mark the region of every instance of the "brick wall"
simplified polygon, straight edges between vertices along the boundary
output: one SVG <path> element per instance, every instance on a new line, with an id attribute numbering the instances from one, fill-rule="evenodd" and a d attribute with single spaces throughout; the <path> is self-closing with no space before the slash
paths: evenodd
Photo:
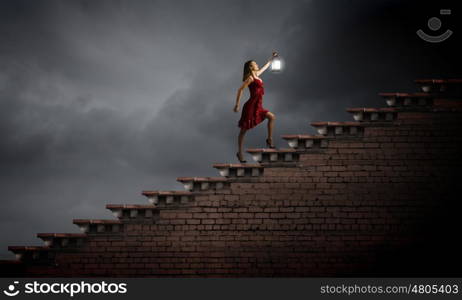
<path id="1" fill-rule="evenodd" d="M 19 260 L 2 262 L 3 276 L 51 277 L 68 276 L 182 276 L 186 277 L 261 276 L 291 277 L 298 276 L 460 276 L 461 272 L 457 239 L 460 224 L 460 181 L 458 177 L 462 166 L 462 108 L 459 98 L 442 89 L 441 82 L 430 81 L 434 93 L 384 95 L 393 105 L 384 109 L 351 109 L 359 122 L 315 123 L 320 135 L 285 135 L 292 147 L 284 149 L 247 149 L 257 160 L 257 164 L 221 164 L 216 166 L 224 176 L 213 178 L 178 178 L 187 187 L 187 191 L 143 191 L 151 203 L 147 205 L 107 205 L 115 214 L 115 220 L 74 220 L 85 232 L 80 234 L 38 234 L 48 243 L 44 246 L 11 246 L 10 250 L 17 254 Z"/>

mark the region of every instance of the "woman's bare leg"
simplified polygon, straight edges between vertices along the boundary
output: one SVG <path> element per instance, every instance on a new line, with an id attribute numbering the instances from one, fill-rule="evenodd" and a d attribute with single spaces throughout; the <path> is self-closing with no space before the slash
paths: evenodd
<path id="1" fill-rule="evenodd" d="M 275 116 L 273 113 L 269 112 L 267 112 L 266 117 L 268 120 L 267 126 L 268 132 L 268 139 L 271 143 L 272 141 L 272 136 L 274 124 Z"/>
<path id="2" fill-rule="evenodd" d="M 238 139 L 238 142 L 239 154 L 241 157 L 242 159 L 243 145 L 243 139 L 245 134 L 247 130 L 242 128 L 241 128 Z"/>

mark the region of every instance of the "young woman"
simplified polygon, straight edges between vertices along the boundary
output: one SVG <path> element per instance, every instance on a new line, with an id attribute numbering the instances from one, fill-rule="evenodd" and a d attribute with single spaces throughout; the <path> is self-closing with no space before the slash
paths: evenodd
<path id="1" fill-rule="evenodd" d="M 238 90 L 236 102 L 234 109 L 235 113 L 239 111 L 239 105 L 241 96 L 244 89 L 248 86 L 250 93 L 250 98 L 244 103 L 241 117 L 238 123 L 238 127 L 241 127 L 238 139 L 238 152 L 236 153 L 238 160 L 242 163 L 247 162 L 243 158 L 242 152 L 243 140 L 246 131 L 254 127 L 260 123 L 265 119 L 268 119 L 268 137 L 266 141 L 267 146 L 271 148 L 275 148 L 272 142 L 272 132 L 274 124 L 275 115 L 263 107 L 262 103 L 264 91 L 263 82 L 259 77 L 270 65 L 272 60 L 278 55 L 277 52 L 273 52 L 272 56 L 264 66 L 260 69 L 257 63 L 253 60 L 249 60 L 244 64 L 243 77 L 243 83 Z"/>

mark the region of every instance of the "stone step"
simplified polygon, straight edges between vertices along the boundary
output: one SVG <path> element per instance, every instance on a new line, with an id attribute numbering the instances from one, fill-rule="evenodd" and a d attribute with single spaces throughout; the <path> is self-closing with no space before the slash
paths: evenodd
<path id="1" fill-rule="evenodd" d="M 194 200 L 196 193 L 189 191 L 163 191 L 155 190 L 153 191 L 142 191 L 142 195 L 146 196 L 151 204 L 157 207 L 165 206 L 180 205 L 187 205 Z"/>
<path id="2" fill-rule="evenodd" d="M 123 222 L 119 220 L 92 219 L 74 219 L 72 224 L 76 224 L 82 232 L 89 234 L 98 233 L 103 233 L 108 234 L 119 233 L 123 231 Z"/>
<path id="3" fill-rule="evenodd" d="M 450 92 L 448 93 L 454 92 L 460 94 L 462 90 L 462 79 L 416 79 L 414 82 L 421 87 L 422 91 L 425 92 L 445 93 Z"/>
<path id="4" fill-rule="evenodd" d="M 428 107 L 433 105 L 433 100 L 435 96 L 434 94 L 424 93 L 395 93 L 397 92 L 390 93 L 379 93 L 378 95 L 385 98 L 387 105 L 391 107 Z"/>
<path id="5" fill-rule="evenodd" d="M 396 108 L 389 107 L 385 108 L 347 108 L 346 111 L 353 114 L 354 121 L 365 122 L 385 122 L 392 121 L 397 119 L 398 110 Z"/>
<path id="6" fill-rule="evenodd" d="M 320 135 L 298 134 L 294 135 L 282 135 L 283 139 L 287 140 L 289 146 L 293 149 L 301 150 L 306 149 L 317 149 L 326 148 L 328 144 L 328 139 L 326 136 Z"/>
<path id="7" fill-rule="evenodd" d="M 437 98 L 433 100 L 433 102 L 432 111 L 437 112 L 458 112 L 462 111 L 462 99 L 453 99 Z"/>
<path id="8" fill-rule="evenodd" d="M 202 191 L 221 190 L 229 187 L 229 183 L 227 178 L 219 177 L 178 177 L 176 181 L 183 183 L 185 190 L 190 191 Z"/>
<path id="9" fill-rule="evenodd" d="M 379 95 L 385 98 L 388 105 L 396 108 L 398 113 L 401 111 L 418 111 L 441 112 L 445 112 L 462 111 L 462 98 L 456 98 L 451 96 L 426 93 L 379 93 Z"/>
<path id="10" fill-rule="evenodd" d="M 323 122 L 310 122 L 311 126 L 315 127 L 318 133 L 321 135 L 332 137 L 336 136 L 347 137 L 358 137 L 363 136 L 364 130 L 363 123 L 359 122 L 351 122 L 347 121 L 343 122 L 321 121 Z"/>
<path id="11" fill-rule="evenodd" d="M 14 253 L 17 260 L 24 262 L 38 264 L 42 263 L 45 264 L 49 264 L 54 261 L 56 249 L 51 247 L 45 246 L 8 246 L 8 250 Z"/>
<path id="12" fill-rule="evenodd" d="M 252 148 L 245 151 L 250 153 L 254 161 L 260 162 L 264 166 L 268 165 L 269 166 L 274 163 L 290 163 L 297 162 L 299 158 L 299 154 L 296 150 L 288 148 L 278 148 L 274 149 L 270 148 Z M 265 164 L 262 163 L 267 163 Z"/>
<path id="13" fill-rule="evenodd" d="M 87 236 L 86 234 L 78 233 L 37 233 L 37 237 L 41 238 L 44 242 L 44 245 L 54 248 L 77 248 L 82 246 Z"/>
<path id="14" fill-rule="evenodd" d="M 120 220 L 134 220 L 138 221 L 143 220 L 151 220 L 159 218 L 159 211 L 157 207 L 153 205 L 142 205 L 120 204 L 106 204 L 106 208 L 112 211 L 113 215 Z"/>
<path id="15" fill-rule="evenodd" d="M 228 177 L 234 177 L 255 176 L 259 176 L 263 174 L 264 168 L 262 165 L 258 164 L 241 163 L 233 164 L 223 164 L 217 163 L 212 166 L 218 170 L 221 176 Z"/>

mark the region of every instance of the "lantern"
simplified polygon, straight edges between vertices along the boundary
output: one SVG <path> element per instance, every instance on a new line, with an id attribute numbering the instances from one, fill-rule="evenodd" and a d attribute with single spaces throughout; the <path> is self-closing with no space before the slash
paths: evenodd
<path id="1" fill-rule="evenodd" d="M 278 55 L 274 57 L 271 64 L 271 70 L 273 73 L 277 73 L 281 72 L 284 66 L 284 62 L 281 56 Z"/>

